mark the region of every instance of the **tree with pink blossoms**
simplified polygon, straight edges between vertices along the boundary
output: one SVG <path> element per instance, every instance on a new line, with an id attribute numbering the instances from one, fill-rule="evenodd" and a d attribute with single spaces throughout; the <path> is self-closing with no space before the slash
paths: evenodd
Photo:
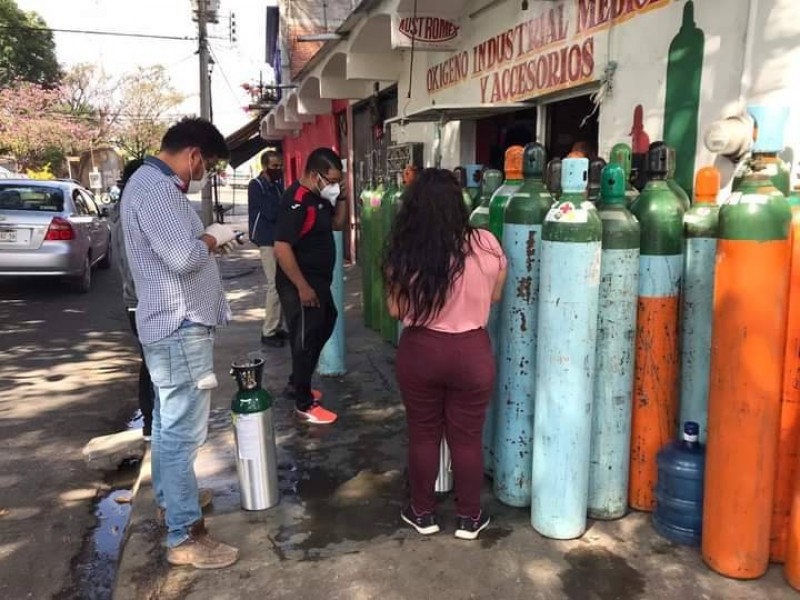
<path id="1" fill-rule="evenodd" d="M 38 84 L 17 80 L 7 87 L 0 88 L 0 153 L 12 153 L 17 159 L 22 170 L 41 167 L 47 163 L 60 164 L 66 154 L 85 150 L 90 137 L 89 128 L 85 120 L 77 117 L 67 109 L 64 103 L 61 88 L 48 88 Z"/>

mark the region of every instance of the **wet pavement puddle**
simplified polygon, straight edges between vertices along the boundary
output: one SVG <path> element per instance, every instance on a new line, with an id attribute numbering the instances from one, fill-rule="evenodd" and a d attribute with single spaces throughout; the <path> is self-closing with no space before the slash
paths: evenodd
<path id="1" fill-rule="evenodd" d="M 564 593 L 571 600 L 625 600 L 643 597 L 645 592 L 645 578 L 623 558 L 603 548 L 574 548 L 563 556 L 570 566 L 559 575 Z"/>
<path id="2" fill-rule="evenodd" d="M 141 461 L 131 460 L 123 463 L 117 471 L 109 474 L 105 478 L 105 485 L 99 492 L 93 503 L 92 510 L 97 522 L 85 536 L 79 554 L 73 559 L 71 567 L 72 585 L 55 596 L 55 600 L 65 600 L 75 598 L 95 600 L 106 600 L 112 597 L 122 545 L 130 516 L 132 490 L 139 474 Z M 138 411 L 126 425 L 128 429 L 141 429 L 143 422 L 141 415 Z"/>
<path id="3" fill-rule="evenodd" d="M 54 597 L 58 600 L 73 598 L 103 600 L 112 598 L 121 547 L 131 510 L 130 498 L 132 488 L 138 476 L 140 461 L 131 461 L 122 465 L 119 470 L 106 478 L 107 489 L 102 491 L 93 503 L 93 512 L 97 520 L 96 525 L 84 538 L 81 550 L 72 562 L 72 587 Z"/>

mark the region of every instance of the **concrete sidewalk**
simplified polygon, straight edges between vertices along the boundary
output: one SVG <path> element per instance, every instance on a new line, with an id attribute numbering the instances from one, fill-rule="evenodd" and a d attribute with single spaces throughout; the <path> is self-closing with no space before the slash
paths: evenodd
<path id="1" fill-rule="evenodd" d="M 282 503 L 263 514 L 240 511 L 228 409 L 236 385 L 226 374 L 233 358 L 261 354 L 267 361 L 267 388 L 282 391 L 290 369 L 288 349 L 262 351 L 259 339 L 263 305 L 263 278 L 256 250 L 246 250 L 224 261 L 223 273 L 234 313 L 234 323 L 219 331 L 215 366 L 222 385 L 214 393 L 209 439 L 195 466 L 202 484 L 216 489 L 213 509 L 205 518 L 213 535 L 242 549 L 238 564 L 220 572 L 167 567 L 145 463 L 114 593 L 117 600 L 140 599 L 361 599 L 564 598 L 605 600 L 645 598 L 774 599 L 795 597 L 776 566 L 759 582 L 736 582 L 719 576 L 706 569 L 697 551 L 670 544 L 653 533 L 647 515 L 635 513 L 617 522 L 595 522 L 581 540 L 559 542 L 542 538 L 530 527 L 528 510 L 506 508 L 493 499 L 488 483 L 484 492 L 484 507 L 495 519 L 478 543 L 454 539 L 454 508 L 450 497 L 439 507 L 444 533 L 425 539 L 402 525 L 398 515 L 405 498 L 405 420 L 393 373 L 394 350 L 361 326 L 359 270 L 348 269 L 346 318 L 349 374 L 341 380 L 321 380 L 325 405 L 340 413 L 340 421 L 331 428 L 313 428 L 295 424 L 289 403 L 276 397 L 276 418 Z"/>

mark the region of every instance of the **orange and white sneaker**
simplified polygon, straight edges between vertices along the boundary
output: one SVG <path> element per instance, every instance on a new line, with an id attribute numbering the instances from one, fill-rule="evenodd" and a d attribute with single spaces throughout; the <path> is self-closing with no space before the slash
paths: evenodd
<path id="1" fill-rule="evenodd" d="M 320 425 L 327 425 L 332 424 L 339 418 L 336 414 L 326 409 L 319 404 L 316 400 L 307 410 L 303 411 L 295 408 L 295 412 L 298 417 L 306 423 Z"/>

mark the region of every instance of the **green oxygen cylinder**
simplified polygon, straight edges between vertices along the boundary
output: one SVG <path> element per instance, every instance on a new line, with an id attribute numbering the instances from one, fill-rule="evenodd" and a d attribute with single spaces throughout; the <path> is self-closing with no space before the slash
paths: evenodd
<path id="1" fill-rule="evenodd" d="M 666 183 L 673 154 L 666 145 L 652 145 L 648 155 L 648 182 L 631 210 L 640 223 L 641 237 L 634 394 L 631 425 L 631 455 L 629 479 L 629 505 L 636 510 L 652 511 L 655 506 L 655 487 L 658 471 L 656 458 L 659 450 L 674 439 L 677 433 L 678 409 L 677 403 L 680 380 L 679 312 L 684 246 L 683 220 L 685 211 L 683 199 Z"/>
<path id="2" fill-rule="evenodd" d="M 551 194 L 556 202 L 560 199 L 561 191 L 562 161 L 557 157 L 551 160 L 548 164 L 545 173 L 545 182 L 548 190 Z"/>
<path id="3" fill-rule="evenodd" d="M 382 241 L 381 248 L 381 253 L 390 234 L 393 221 L 396 202 L 399 189 L 395 180 L 392 179 L 381 200 L 380 228 Z M 381 290 L 382 296 L 380 319 L 380 333 L 384 340 L 388 342 L 393 342 L 396 336 L 397 326 L 397 322 L 389 313 L 386 301 L 386 296 L 385 285 L 383 285 Z"/>
<path id="4" fill-rule="evenodd" d="M 387 237 L 390 233 L 396 216 L 401 204 L 401 200 L 406 187 L 405 181 L 405 177 L 398 177 L 398 186 L 392 198 L 390 206 L 391 215 L 390 226 L 387 232 Z M 402 329 L 402 324 L 397 319 L 391 319 L 387 330 L 389 342 L 396 347 L 398 345 L 399 339 Z"/>
<path id="5" fill-rule="evenodd" d="M 691 206 L 690 198 L 684 188 L 675 181 L 674 177 L 675 173 L 676 155 L 675 149 L 668 145 L 662 141 L 657 141 L 650 144 L 650 151 L 656 150 L 659 151 L 663 148 L 669 157 L 667 177 L 666 183 L 670 190 L 680 199 L 686 212 Z M 692 189 L 690 186 L 688 189 Z"/>
<path id="6" fill-rule="evenodd" d="M 602 173 L 603 170 L 606 165 L 606 161 L 599 157 L 590 160 L 589 164 L 588 185 L 587 189 L 589 201 L 596 204 L 600 198 Z"/>
<path id="7" fill-rule="evenodd" d="M 480 204 L 482 174 L 484 170 L 483 165 L 477 164 L 471 164 L 465 166 L 466 185 L 466 189 L 471 199 L 471 210 L 476 209 Z"/>
<path id="8" fill-rule="evenodd" d="M 768 176 L 772 183 L 785 197 L 791 193 L 791 181 L 790 166 L 779 157 L 776 140 L 781 136 L 785 128 L 789 113 L 786 107 L 777 108 L 758 105 L 750 105 L 747 110 L 754 122 L 754 143 L 751 157 L 744 166 L 744 170 L 739 172 L 733 183 L 733 191 L 739 191 L 742 183 L 750 170 Z"/>
<path id="9" fill-rule="evenodd" d="M 501 187 L 496 190 L 490 202 L 489 213 L 489 230 L 501 241 L 505 216 L 505 209 L 511 197 L 521 186 L 523 182 L 522 164 L 524 150 L 522 146 L 516 145 L 506 149 L 504 167 L 506 179 Z"/>
<path id="10" fill-rule="evenodd" d="M 478 206 L 473 212 L 470 218 L 470 225 L 476 228 L 489 229 L 489 211 L 491 199 L 496 190 L 503 184 L 503 174 L 500 170 L 491 169 L 483 172 L 481 184 L 481 192 L 478 201 Z"/>
<path id="11" fill-rule="evenodd" d="M 622 143 L 618 143 L 612 147 L 610 155 L 610 162 L 616 164 L 620 165 L 623 169 L 625 176 L 625 204 L 629 209 L 640 193 L 631 185 L 632 159 L 632 149 L 628 144 Z"/>
<path id="12" fill-rule="evenodd" d="M 794 209 L 800 205 L 800 171 L 796 165 L 791 177 L 791 189 L 787 197 L 791 207 Z"/>
<path id="13" fill-rule="evenodd" d="M 231 406 L 231 414 L 234 432 L 234 453 L 239 483 L 241 505 L 244 510 L 266 510 L 278 504 L 280 499 L 280 491 L 278 477 L 276 439 L 274 427 L 273 400 L 269 392 L 262 387 L 263 371 L 265 362 L 263 358 L 237 360 L 232 363 L 230 373 L 237 383 L 238 389 L 233 398 Z"/>
<path id="14" fill-rule="evenodd" d="M 371 220 L 369 245 L 371 254 L 366 258 L 370 262 L 371 290 L 371 303 L 372 321 L 371 328 L 376 331 L 380 331 L 381 315 L 385 305 L 385 299 L 383 294 L 384 284 L 381 268 L 383 245 L 383 239 L 381 225 L 381 202 L 386 190 L 383 181 L 374 191 L 370 199 L 371 205 L 370 220 Z"/>
<path id="15" fill-rule="evenodd" d="M 694 1 L 688 0 L 684 6 L 682 23 L 679 31 L 670 44 L 668 55 L 663 137 L 665 143 L 675 149 L 676 155 L 675 179 L 678 186 L 686 193 L 691 194 L 693 185 L 697 140 L 701 82 L 703 67 L 704 45 L 704 32 L 697 27 L 694 18 Z"/>
<path id="16" fill-rule="evenodd" d="M 469 211 L 473 211 L 473 199 L 467 188 L 467 179 L 466 168 L 459 166 L 452 170 L 460 186 L 463 200 Z"/>
<path id="17" fill-rule="evenodd" d="M 374 192 L 372 182 L 366 186 L 359 197 L 360 205 L 360 252 L 359 259 L 362 269 L 362 307 L 364 326 L 371 329 L 373 323 L 372 302 L 371 304 L 373 278 L 372 273 L 373 264 L 369 258 L 371 254 L 370 240 L 372 223 L 372 196 Z"/>
<path id="18" fill-rule="evenodd" d="M 408 165 L 403 173 L 402 184 L 401 188 L 396 196 L 396 199 L 394 209 L 395 217 L 401 209 L 404 196 L 406 190 L 414 181 L 418 175 L 419 171 L 417 167 L 413 165 Z M 398 320 L 395 335 L 394 344 L 398 346 L 404 327 L 402 320 Z"/>

